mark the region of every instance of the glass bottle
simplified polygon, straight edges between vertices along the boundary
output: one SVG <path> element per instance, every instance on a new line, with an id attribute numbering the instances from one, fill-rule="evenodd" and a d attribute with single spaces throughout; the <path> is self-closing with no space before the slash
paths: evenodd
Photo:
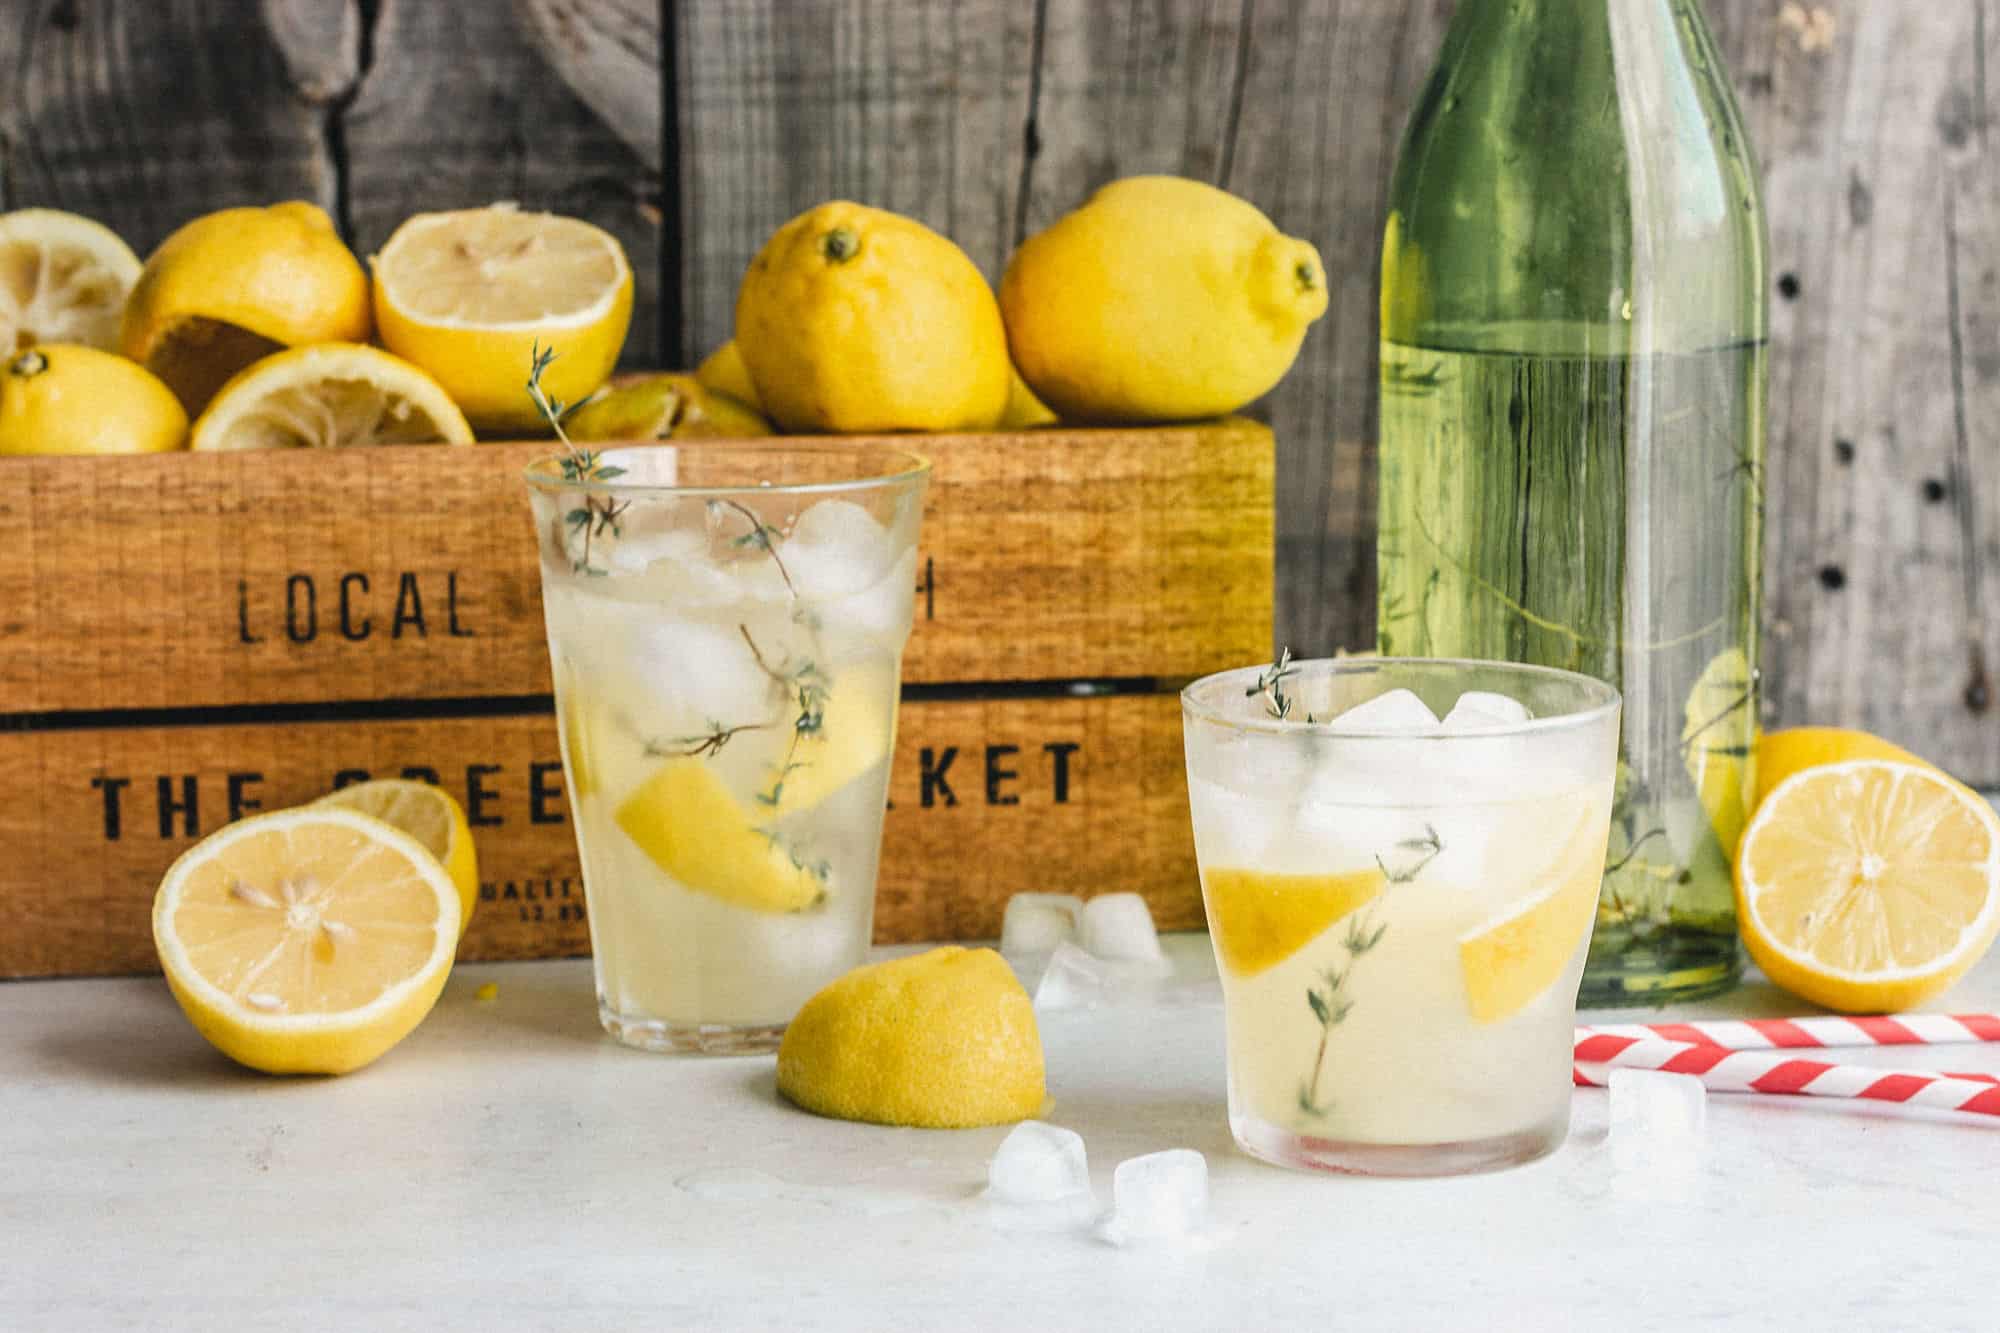
<path id="1" fill-rule="evenodd" d="M 1726 75 L 1697 0 L 1462 0 L 1401 146 L 1389 197 L 1381 297 L 1378 645 L 1387 654 L 1509 659 L 1588 671 L 1622 688 L 1626 701 L 1611 844 L 1581 1000 L 1588 1004 L 1660 1003 L 1725 991 L 1739 976 L 1730 865 L 1745 821 L 1755 737 L 1767 335 L 1766 236 L 1756 174 Z"/>

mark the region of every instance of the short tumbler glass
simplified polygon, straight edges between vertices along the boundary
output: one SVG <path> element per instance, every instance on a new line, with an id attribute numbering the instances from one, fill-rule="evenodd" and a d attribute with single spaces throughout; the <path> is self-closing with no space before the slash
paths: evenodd
<path id="1" fill-rule="evenodd" d="M 1593 678 L 1554 669 L 1477 661 L 1351 658 L 1230 671 L 1195 681 L 1182 695 L 1189 792 L 1197 857 L 1226 1009 L 1229 1117 L 1235 1139 L 1249 1154 L 1288 1167 L 1388 1175 L 1452 1174 L 1526 1162 L 1553 1150 L 1567 1133 L 1575 1004 L 1604 865 L 1621 706 L 1617 690 Z M 1470 691 L 1460 715 L 1437 724 Z"/>
<path id="2" fill-rule="evenodd" d="M 628 448 L 539 460 L 526 471 L 539 545 L 546 622 L 565 769 L 582 869 L 602 1025 L 621 1042 L 652 1050 L 713 1053 L 770 1051 L 806 997 L 866 959 L 898 701 L 901 654 L 911 628 L 917 537 L 930 465 L 915 454 L 874 446 L 719 442 Z"/>

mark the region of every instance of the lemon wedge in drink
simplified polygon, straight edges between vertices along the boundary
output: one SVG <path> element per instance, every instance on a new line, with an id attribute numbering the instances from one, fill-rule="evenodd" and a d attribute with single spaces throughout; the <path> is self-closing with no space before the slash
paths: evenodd
<path id="1" fill-rule="evenodd" d="M 379 779 L 346 786 L 320 799 L 319 804 L 359 810 L 411 835 L 445 867 L 457 890 L 461 906 L 460 933 L 462 937 L 476 905 L 479 883 L 476 855 L 465 812 L 449 792 L 428 783 L 404 779 Z"/>
<path id="2" fill-rule="evenodd" d="M 1202 884 L 1214 944 L 1223 966 L 1238 977 L 1254 977 L 1292 956 L 1336 922 L 1375 899 L 1387 882 L 1381 870 L 1373 868 L 1336 874 L 1302 874 L 1225 868 L 1203 872 Z"/>
<path id="3" fill-rule="evenodd" d="M 1544 887 L 1528 900 L 1508 906 L 1495 918 L 1459 940 L 1460 962 L 1471 1015 L 1480 1023 L 1498 1023 L 1520 1011 L 1558 981 L 1586 938 L 1594 917 L 1604 870 L 1608 825 L 1599 807 L 1580 816 L 1562 851 L 1542 875 Z"/>
<path id="4" fill-rule="evenodd" d="M 251 1068 L 274 1073 L 344 1073 L 370 1063 L 407 1035 L 432 1008 L 448 977 L 459 933 L 459 892 L 443 866 L 411 836 L 359 811 L 315 805 L 240 819 L 186 851 L 169 869 L 155 896 L 153 929 L 159 960 L 171 991 L 199 1032 L 225 1054 Z"/>
<path id="5" fill-rule="evenodd" d="M 616 824 L 661 870 L 685 887 L 752 910 L 773 913 L 799 912 L 817 905 L 827 894 L 826 882 L 813 866 L 799 864 L 778 840 L 755 827 L 743 805 L 730 793 L 708 761 L 695 755 L 669 758 L 616 809 Z"/>

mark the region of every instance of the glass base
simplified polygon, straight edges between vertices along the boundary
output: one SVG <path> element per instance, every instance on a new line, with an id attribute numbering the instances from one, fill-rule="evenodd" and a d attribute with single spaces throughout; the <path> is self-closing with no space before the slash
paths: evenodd
<path id="1" fill-rule="evenodd" d="M 1716 996 L 1734 989 L 1741 980 L 1741 956 L 1735 935 L 1673 924 L 1639 933 L 1628 928 L 1599 924 L 1594 931 L 1578 998 L 1579 1007 L 1609 1007 L 1660 1006 Z"/>
<path id="2" fill-rule="evenodd" d="M 1546 1156 L 1561 1144 L 1567 1133 L 1568 1117 L 1566 1101 L 1563 1111 L 1531 1129 L 1489 1138 L 1434 1144 L 1405 1145 L 1357 1142 L 1303 1135 L 1279 1127 L 1253 1115 L 1231 1114 L 1231 1130 L 1239 1146 L 1253 1157 L 1287 1169 L 1385 1177 L 1430 1177 L 1472 1174 L 1521 1165 Z"/>
<path id="3" fill-rule="evenodd" d="M 681 1054 L 732 1056 L 772 1054 L 777 1050 L 786 1025 L 677 1024 L 662 1020 L 636 1018 L 620 1014 L 600 999 L 598 1006 L 600 1021 L 605 1031 L 622 1044 L 647 1051 Z"/>

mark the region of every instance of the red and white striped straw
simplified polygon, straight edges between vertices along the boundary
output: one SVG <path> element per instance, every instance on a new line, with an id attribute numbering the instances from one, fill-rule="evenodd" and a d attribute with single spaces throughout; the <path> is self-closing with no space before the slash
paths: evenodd
<path id="1" fill-rule="evenodd" d="M 1579 1034 L 1574 1057 L 1574 1080 L 1581 1086 L 1606 1086 L 1613 1068 L 1637 1068 L 1696 1075 L 1710 1091 L 1775 1094 L 1880 1101 L 2000 1117 L 2000 1076 L 1981 1073 L 1942 1073 L 1930 1071 L 1896 1071 L 1822 1061 L 1767 1050 L 1731 1051 L 1721 1046 L 1619 1036 Z"/>
<path id="2" fill-rule="evenodd" d="M 1578 1027 L 1579 1042 L 1588 1036 L 1607 1036 L 1638 1040 L 1660 1040 L 1716 1047 L 1731 1051 L 1782 1049 L 2000 1042 L 2000 1014 L 1907 1014 L 1898 1016 L 1820 1016 L 1796 1018 L 1702 1021 L 1654 1024 L 1603 1024 Z"/>

